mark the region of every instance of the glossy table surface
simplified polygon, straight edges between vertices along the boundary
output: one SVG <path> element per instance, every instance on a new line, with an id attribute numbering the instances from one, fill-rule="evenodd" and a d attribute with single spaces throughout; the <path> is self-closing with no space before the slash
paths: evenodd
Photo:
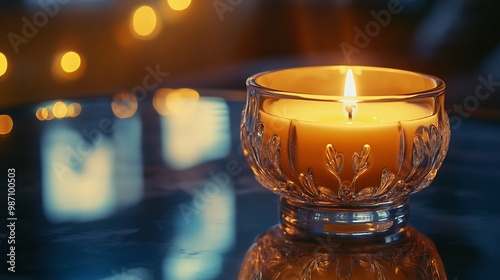
<path id="1" fill-rule="evenodd" d="M 265 231 L 278 222 L 278 197 L 257 184 L 241 151 L 239 136 L 239 122 L 246 93 L 239 91 L 198 90 L 201 96 L 195 103 L 180 104 L 180 112 L 173 106 L 153 107 L 152 96 L 138 102 L 138 111 L 130 118 L 118 118 L 134 108 L 123 103 L 113 112 L 110 98 L 78 100 L 82 108 L 80 116 L 41 121 L 36 118 L 36 109 L 52 107 L 53 103 L 31 105 L 6 111 L 15 123 L 11 133 L 0 138 L 1 178 L 0 279 L 236 279 L 243 257 L 257 235 Z M 464 118 L 461 125 L 453 129 L 448 155 L 432 185 L 411 198 L 411 224 L 434 242 L 444 263 L 449 279 L 497 279 L 500 260 L 500 122 Z M 15 217 L 15 274 L 8 271 L 7 255 L 10 251 L 9 238 L 13 233 L 6 227 Z M 11 167 L 15 170 L 15 206 L 10 216 L 7 203 L 8 189 L 7 178 Z"/>

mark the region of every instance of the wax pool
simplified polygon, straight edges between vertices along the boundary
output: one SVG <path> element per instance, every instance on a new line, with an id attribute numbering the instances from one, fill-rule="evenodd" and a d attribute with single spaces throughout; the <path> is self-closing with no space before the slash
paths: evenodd
<path id="1" fill-rule="evenodd" d="M 260 115 L 261 122 L 264 126 L 264 141 L 268 140 L 272 135 L 277 135 L 280 139 L 281 158 L 280 163 L 285 174 L 296 183 L 300 174 L 306 172 L 309 168 L 313 171 L 316 185 L 330 188 L 337 192 L 338 184 L 326 166 L 326 146 L 330 144 L 343 155 L 344 163 L 340 176 L 343 181 L 351 181 L 355 175 L 352 164 L 353 153 L 359 153 L 365 144 L 370 146 L 369 169 L 356 180 L 356 192 L 365 187 L 379 187 L 382 171 L 385 167 L 394 174 L 404 174 L 408 168 L 402 162 L 410 162 L 413 139 L 419 126 L 437 125 L 438 120 L 431 105 L 420 103 L 396 102 L 355 102 L 356 110 L 351 119 L 347 118 L 345 112 L 345 103 L 337 101 L 328 102 L 310 101 L 291 99 L 283 99 L 277 100 L 269 99 L 264 101 Z"/>

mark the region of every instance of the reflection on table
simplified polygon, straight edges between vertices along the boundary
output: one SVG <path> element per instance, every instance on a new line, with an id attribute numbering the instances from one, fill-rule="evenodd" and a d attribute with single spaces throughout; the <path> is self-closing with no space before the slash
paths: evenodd
<path id="1" fill-rule="evenodd" d="M 190 279 L 234 279 L 246 273 L 267 277 L 281 271 L 281 277 L 298 273 L 296 264 L 308 263 L 313 276 L 320 277 L 341 267 L 340 275 L 358 277 L 373 273 L 384 273 L 388 277 L 412 277 L 402 272 L 412 264 L 421 275 L 433 267 L 439 277 L 444 276 L 435 247 L 439 252 L 449 279 L 495 279 L 498 260 L 499 233 L 498 188 L 500 125 L 496 122 L 471 119 L 464 119 L 460 128 L 454 130 L 448 155 L 432 186 L 412 197 L 410 223 L 427 237 L 411 229 L 407 241 L 377 248 L 361 248 L 338 255 L 341 249 L 332 245 L 296 243 L 286 240 L 276 228 L 269 229 L 279 220 L 276 196 L 257 183 L 240 149 L 239 125 L 245 92 L 170 90 L 156 92 L 151 98 L 118 93 L 114 98 L 83 100 L 60 100 L 7 110 L 0 118 L 0 169 L 16 168 L 16 238 L 16 274 L 0 271 L 0 279 Z M 0 231 L 0 248 L 3 253 L 6 244 L 5 231 Z M 424 259 L 437 261 L 432 266 L 425 266 Z M 5 220 L 7 213 L 0 211 L 0 218 Z M 0 261 L 4 262 L 6 255 L 1 253 Z M 411 259 L 418 253 L 424 258 Z"/>
<path id="2" fill-rule="evenodd" d="M 258 237 L 256 241 L 250 248 L 243 262 L 239 276 L 239 280 L 252 279 L 274 279 L 278 280 L 293 279 L 349 279 L 353 280 L 374 279 L 447 279 L 444 267 L 438 252 L 430 239 L 410 226 L 406 233 L 406 237 L 398 241 L 386 244 L 356 245 L 349 245 L 331 242 L 327 239 L 319 239 L 312 241 L 294 241 L 284 234 L 280 226 L 275 226 Z"/>

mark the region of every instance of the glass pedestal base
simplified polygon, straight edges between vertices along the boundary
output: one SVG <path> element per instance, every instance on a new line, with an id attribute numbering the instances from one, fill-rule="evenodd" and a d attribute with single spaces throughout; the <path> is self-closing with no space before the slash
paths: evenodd
<path id="1" fill-rule="evenodd" d="M 294 202 L 282 197 L 280 202 L 281 226 L 284 233 L 292 240 L 316 240 L 321 239 L 326 240 L 330 243 L 347 244 L 363 244 L 388 243 L 396 241 L 403 237 L 407 228 L 409 208 L 408 199 L 403 199 L 395 202 L 375 205 L 320 206 Z"/>

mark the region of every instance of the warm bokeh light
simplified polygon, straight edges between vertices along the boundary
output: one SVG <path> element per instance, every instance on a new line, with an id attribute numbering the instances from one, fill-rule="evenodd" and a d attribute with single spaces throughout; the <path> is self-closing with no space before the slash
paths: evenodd
<path id="1" fill-rule="evenodd" d="M 143 38 L 151 37 L 157 28 L 157 18 L 155 10 L 149 6 L 142 6 L 137 8 L 134 13 L 132 19 L 132 28 L 135 34 Z"/>
<path id="2" fill-rule="evenodd" d="M 61 101 L 56 101 L 58 102 L 55 102 L 52 108 L 52 111 L 55 118 L 62 118 L 66 117 L 68 112 L 68 108 L 66 104 L 65 103 Z"/>
<path id="3" fill-rule="evenodd" d="M 191 114 L 196 110 L 196 106 L 199 98 L 199 93 L 193 89 L 185 88 L 175 90 L 171 91 L 166 97 L 166 107 L 168 111 L 172 114 L 183 115 L 187 115 Z"/>
<path id="4" fill-rule="evenodd" d="M 52 64 L 52 74 L 55 80 L 62 82 L 70 81 L 75 80 L 82 76 L 85 71 L 85 57 L 79 53 L 74 51 L 69 51 L 65 50 L 57 53 L 54 57 Z"/>
<path id="5" fill-rule="evenodd" d="M 44 110 L 43 108 L 39 108 L 38 110 L 37 108 L 36 115 L 35 113 L 37 119 L 41 121 L 45 120 L 45 116 L 44 118 L 42 111 Z"/>
<path id="6" fill-rule="evenodd" d="M 48 106 L 50 107 L 43 107 L 38 109 L 35 114 L 38 120 L 43 121 L 47 120 L 51 120 L 55 117 L 54 116 L 52 112 L 52 107 Z"/>
<path id="7" fill-rule="evenodd" d="M 178 11 L 184 10 L 188 8 L 190 5 L 191 4 L 191 0 L 167 0 L 169 5 L 171 9 Z"/>
<path id="8" fill-rule="evenodd" d="M 54 119 L 54 116 L 52 111 L 50 107 L 49 109 L 46 109 L 47 115 L 45 119 L 46 120 L 48 120 L 49 121 Z"/>
<path id="9" fill-rule="evenodd" d="M 49 111 L 45 108 L 41 108 L 41 114 L 40 114 L 42 118 L 42 120 L 47 120 L 49 116 Z"/>
<path id="10" fill-rule="evenodd" d="M 6 56 L 2 53 L 0 51 L 0 76 L 3 76 L 7 71 L 8 66 L 8 62 Z"/>
<path id="11" fill-rule="evenodd" d="M 69 51 L 62 55 L 60 63 L 62 70 L 67 73 L 72 73 L 76 71 L 80 68 L 81 64 L 81 58 L 79 54 L 73 51 Z"/>
<path id="12" fill-rule="evenodd" d="M 126 92 L 121 92 L 114 95 L 113 100 L 111 105 L 113 113 L 119 118 L 128 118 L 132 116 L 136 113 L 138 106 L 137 98 L 132 93 Z"/>
<path id="13" fill-rule="evenodd" d="M 172 91 L 172 89 L 164 88 L 163 88 L 156 91 L 153 97 L 153 106 L 157 113 L 161 115 L 168 115 L 168 112 L 166 106 L 166 97 L 168 93 Z"/>
<path id="14" fill-rule="evenodd" d="M 57 118 L 59 119 L 78 116 L 81 112 L 82 108 L 80 104 L 75 102 L 68 105 L 65 101 L 57 101 L 53 103 L 53 104 L 38 108 L 35 114 L 37 119 L 41 121 L 50 120 Z"/>
<path id="15" fill-rule="evenodd" d="M 3 114 L 5 115 L 0 115 L 0 135 L 4 135 L 8 134 L 12 131 L 13 127 L 13 122 L 12 118 L 8 115 Z"/>
<path id="16" fill-rule="evenodd" d="M 81 112 L 81 105 L 78 103 L 70 103 L 72 104 L 68 105 L 67 117 L 77 117 Z"/>
<path id="17" fill-rule="evenodd" d="M 155 94 L 153 98 L 153 105 L 155 109 L 159 114 L 164 115 L 170 115 L 174 114 L 179 115 L 188 115 L 193 113 L 196 109 L 199 97 L 199 94 L 196 90 L 187 88 L 173 89 L 163 88 L 158 90 Z"/>

